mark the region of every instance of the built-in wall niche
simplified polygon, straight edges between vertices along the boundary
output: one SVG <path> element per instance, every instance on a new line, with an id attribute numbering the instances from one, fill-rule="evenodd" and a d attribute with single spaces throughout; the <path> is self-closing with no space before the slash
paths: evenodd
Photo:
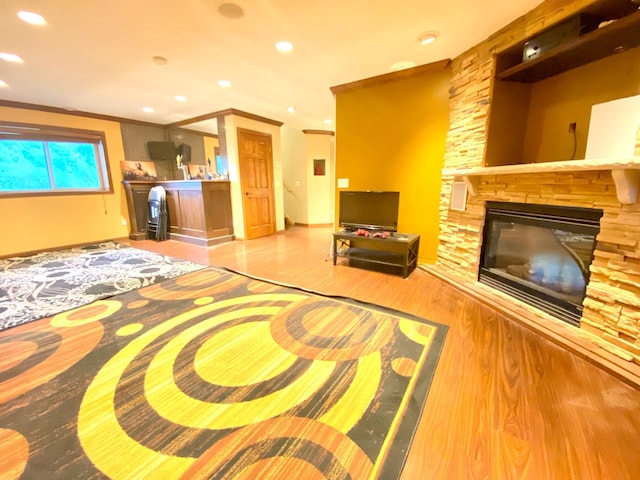
<path id="1" fill-rule="evenodd" d="M 496 55 L 496 76 L 494 80 L 490 111 L 485 166 L 496 166 L 584 159 L 592 105 L 639 94 L 640 90 L 640 11 L 629 0 L 607 0 L 594 3 L 588 14 L 598 13 L 601 18 L 623 17 L 613 23 L 571 40 L 542 54 L 533 61 L 522 62 L 524 45 L 528 39 Z M 574 135 L 569 127 L 573 122 L 576 126 Z"/>

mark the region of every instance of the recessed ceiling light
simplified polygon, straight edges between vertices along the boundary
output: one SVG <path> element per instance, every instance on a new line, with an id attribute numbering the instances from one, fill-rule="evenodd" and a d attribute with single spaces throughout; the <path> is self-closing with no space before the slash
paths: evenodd
<path id="1" fill-rule="evenodd" d="M 8 62 L 17 63 L 23 63 L 23 59 L 17 55 L 8 53 L 0 53 L 0 59 L 4 60 Z"/>
<path id="2" fill-rule="evenodd" d="M 174 98 L 176 101 L 185 102 L 187 101 L 187 97 L 180 95 L 176 95 Z"/>
<path id="3" fill-rule="evenodd" d="M 161 56 L 153 56 L 152 59 L 153 62 L 158 65 L 165 65 L 167 64 L 167 60 L 165 57 Z"/>
<path id="4" fill-rule="evenodd" d="M 36 13 L 25 11 L 21 11 L 16 15 L 22 20 L 27 23 L 34 25 L 46 25 L 47 23 L 45 19 L 40 15 Z"/>
<path id="5" fill-rule="evenodd" d="M 220 87 L 227 88 L 231 87 L 232 83 L 228 80 L 219 80 L 217 83 Z"/>
<path id="6" fill-rule="evenodd" d="M 218 11 L 220 15 L 228 19 L 237 19 L 242 17 L 244 13 L 243 9 L 238 5 L 234 3 L 228 2 L 222 2 L 218 7 Z"/>
<path id="7" fill-rule="evenodd" d="M 5 88 L 10 86 L 4 81 L 0 80 L 0 88 Z"/>
<path id="8" fill-rule="evenodd" d="M 151 107 L 143 107 L 142 110 L 143 111 L 147 113 L 153 113 L 154 111 L 155 110 Z"/>
<path id="9" fill-rule="evenodd" d="M 288 112 L 291 113 L 295 113 L 295 108 L 293 106 L 289 106 L 287 109 Z"/>
<path id="10" fill-rule="evenodd" d="M 428 31 L 430 32 L 426 32 L 422 33 L 419 37 L 419 40 L 422 45 L 426 45 L 432 43 L 438 38 L 439 34 L 438 32 L 432 31 Z"/>
<path id="11" fill-rule="evenodd" d="M 409 68 L 415 67 L 416 63 L 415 62 L 407 61 L 399 61 L 401 62 L 394 63 L 390 68 L 391 71 L 397 71 Z"/>
<path id="12" fill-rule="evenodd" d="M 289 52 L 293 50 L 293 45 L 291 42 L 285 41 L 280 41 L 275 44 L 276 49 L 281 52 Z"/>
<path id="13" fill-rule="evenodd" d="M 324 122 L 324 124 L 329 125 L 333 123 L 331 119 L 325 119 Z"/>

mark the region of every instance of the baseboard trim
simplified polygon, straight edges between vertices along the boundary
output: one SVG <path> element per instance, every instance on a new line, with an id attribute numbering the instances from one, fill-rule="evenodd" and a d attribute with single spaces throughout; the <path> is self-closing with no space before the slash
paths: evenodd
<path id="1" fill-rule="evenodd" d="M 310 224 L 309 224 L 296 222 L 295 224 L 294 222 L 294 226 L 306 228 L 328 228 L 333 227 L 333 223 Z"/>
<path id="2" fill-rule="evenodd" d="M 545 338 L 604 370 L 635 389 L 640 390 L 640 365 L 623 358 L 624 351 L 612 345 L 603 346 L 605 341 L 593 334 L 565 323 L 541 311 L 534 314 L 529 306 L 519 301 L 479 283 L 455 277 L 433 265 L 419 265 L 419 268 L 436 278 L 444 282 L 483 305 L 505 316 L 511 320 L 541 335 Z M 619 350 L 620 355 L 612 353 Z"/>
<path id="3" fill-rule="evenodd" d="M 218 237 L 206 238 L 202 238 L 185 235 L 174 233 L 169 233 L 168 237 L 171 240 L 183 242 L 188 243 L 195 245 L 204 247 L 208 247 L 218 245 L 224 243 L 230 242 L 235 240 L 235 235 L 223 235 Z"/>

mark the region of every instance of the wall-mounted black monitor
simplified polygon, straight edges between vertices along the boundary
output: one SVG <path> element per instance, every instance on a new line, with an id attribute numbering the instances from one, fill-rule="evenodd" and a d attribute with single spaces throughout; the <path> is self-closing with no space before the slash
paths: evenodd
<path id="1" fill-rule="evenodd" d="M 173 160 L 175 161 L 177 153 L 176 147 L 173 142 L 148 141 L 147 144 L 148 151 L 150 159 L 157 161 L 164 160 Z"/>
<path id="2" fill-rule="evenodd" d="M 181 163 L 183 164 L 187 164 L 191 162 L 191 149 L 190 145 L 186 144 L 183 143 L 178 146 L 178 153 L 181 157 Z"/>
<path id="3" fill-rule="evenodd" d="M 399 205 L 399 192 L 348 191 L 340 191 L 339 223 L 343 227 L 349 229 L 354 229 L 361 228 L 396 232 L 397 230 Z"/>

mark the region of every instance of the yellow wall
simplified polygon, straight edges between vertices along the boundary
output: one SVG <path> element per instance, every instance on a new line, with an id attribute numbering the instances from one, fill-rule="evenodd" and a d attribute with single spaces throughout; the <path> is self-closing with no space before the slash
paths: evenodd
<path id="1" fill-rule="evenodd" d="M 573 138 L 568 132 L 568 124 L 576 121 L 578 144 L 576 159 L 584 159 L 592 105 L 616 99 L 640 94 L 640 46 L 630 50 L 541 81 L 533 85 L 531 92 L 523 157 L 524 163 L 553 161 L 570 159 L 573 148 Z"/>
<path id="2" fill-rule="evenodd" d="M 122 179 L 119 162 L 125 158 L 119 123 L 75 116 L 4 107 L 0 107 L 0 121 L 19 122 L 103 131 L 106 137 L 106 148 L 109 160 L 113 193 L 82 195 L 63 195 L 32 197 L 0 198 L 0 217 L 2 228 L 0 239 L 0 255 L 4 255 L 128 236 L 128 226 L 122 225 L 123 219 L 128 220 L 126 201 L 121 183 Z"/>
<path id="3" fill-rule="evenodd" d="M 211 137 L 207 136 L 204 136 L 205 162 L 207 159 L 211 160 L 211 166 L 214 171 L 216 167 L 215 151 L 215 147 L 219 147 L 219 142 L 218 138 Z"/>
<path id="4" fill-rule="evenodd" d="M 421 234 L 420 262 L 435 263 L 439 229 L 439 205 L 442 169 L 448 123 L 450 71 L 447 69 L 385 84 L 367 87 L 339 94 L 336 99 L 336 178 L 348 178 L 350 183 L 349 190 L 380 190 L 400 191 L 399 231 L 409 233 Z M 339 210 L 339 189 L 336 189 L 336 224 Z"/>

